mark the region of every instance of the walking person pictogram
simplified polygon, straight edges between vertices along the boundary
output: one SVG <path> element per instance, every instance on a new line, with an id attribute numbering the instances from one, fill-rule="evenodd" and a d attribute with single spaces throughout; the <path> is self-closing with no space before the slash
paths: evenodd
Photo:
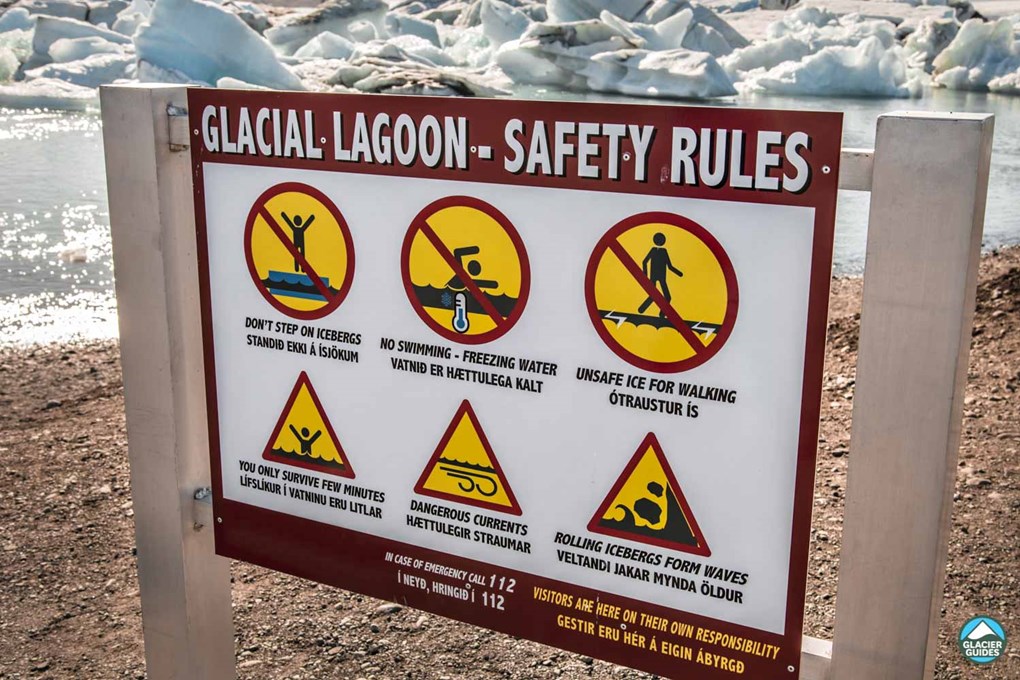
<path id="1" fill-rule="evenodd" d="M 666 237 L 661 232 L 655 234 L 653 238 L 654 245 L 649 251 L 642 262 L 642 270 L 654 286 L 658 287 L 666 301 L 670 302 L 672 298 L 667 284 L 667 275 L 671 270 L 677 277 L 682 277 L 684 273 L 672 264 L 668 251 L 665 247 Z M 654 301 L 650 295 L 638 308 L 638 313 L 643 313 Z M 660 309 L 659 316 L 665 318 L 666 312 Z"/>
<path id="2" fill-rule="evenodd" d="M 306 221 L 299 215 L 294 215 L 293 221 L 286 213 L 281 212 L 283 219 L 291 230 L 293 235 L 292 240 L 295 247 L 303 258 L 307 261 L 306 247 L 305 242 L 305 233 L 315 219 L 315 214 L 309 216 Z M 297 258 L 294 259 L 294 271 L 298 272 L 303 270 Z"/>

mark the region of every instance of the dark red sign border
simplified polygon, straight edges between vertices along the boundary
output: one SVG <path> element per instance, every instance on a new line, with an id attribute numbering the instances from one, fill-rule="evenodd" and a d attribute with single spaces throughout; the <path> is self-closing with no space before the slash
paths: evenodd
<path id="1" fill-rule="evenodd" d="M 411 306 L 422 321 L 431 329 L 445 339 L 459 343 L 472 345 L 488 343 L 501 337 L 511 330 L 523 313 L 529 297 L 531 280 L 530 264 L 524 243 L 516 229 L 507 217 L 491 204 L 474 197 L 458 195 L 436 200 L 424 207 L 413 219 L 404 237 L 400 256 L 401 272 L 404 288 Z M 426 221 L 428 217 L 442 209 L 462 206 L 471 207 L 494 219 L 505 231 L 513 244 L 521 266 L 521 285 L 517 302 L 511 314 L 492 330 L 476 335 L 459 334 L 438 324 L 423 308 L 415 295 L 410 273 L 410 252 L 415 236 L 429 226 Z M 470 276 L 464 272 L 458 272 L 454 267 L 454 271 L 470 289 Z M 477 293 L 470 293 L 483 304 Z M 452 268 L 456 263 L 448 263 Z"/>
<path id="2" fill-rule="evenodd" d="M 608 348 L 627 363 L 642 369 L 659 373 L 677 373 L 689 370 L 701 365 L 716 355 L 722 348 L 731 333 L 736 320 L 739 298 L 738 286 L 734 269 L 728 256 L 716 238 L 706 229 L 692 220 L 677 214 L 665 212 L 646 212 L 631 216 L 617 223 L 599 239 L 590 257 L 585 274 L 585 299 L 589 316 L 595 329 Z M 598 267 L 603 259 L 612 249 L 612 244 L 617 243 L 619 235 L 629 230 L 653 222 L 669 224 L 692 234 L 708 247 L 722 268 L 727 288 L 727 305 L 723 321 L 714 341 L 700 350 L 692 345 L 695 355 L 690 358 L 668 363 L 651 361 L 630 353 L 609 332 L 599 312 L 595 295 L 595 280 Z M 678 332 L 684 335 L 684 331 L 678 328 Z"/>
<path id="3" fill-rule="evenodd" d="M 422 472 L 414 488 L 415 493 L 443 500 L 466 504 L 481 508 L 518 516 L 522 515 L 522 510 L 502 469 L 491 445 L 469 401 L 465 399 L 459 407 L 431 457 Z M 441 457 L 461 420 L 464 415 L 468 417 L 476 431 L 483 447 L 491 462 L 495 472 L 503 486 L 511 506 L 507 507 L 496 504 L 428 489 L 424 486 L 431 472 Z"/>
<path id="4" fill-rule="evenodd" d="M 654 433 L 649 432 L 644 438 L 639 446 L 587 525 L 589 531 L 681 552 L 685 552 L 707 557 L 711 555 L 711 550 L 703 534 L 666 457 Z M 612 502 L 638 465 L 648 447 L 651 447 L 684 514 L 693 535 L 699 545 L 689 546 L 605 527 L 599 524 Z"/>
<path id="5" fill-rule="evenodd" d="M 268 441 L 262 457 L 265 460 L 280 464 L 293 466 L 352 479 L 356 476 L 349 458 L 333 428 L 329 418 L 320 401 L 306 371 L 301 372 L 282 411 L 279 419 Z M 324 423 L 326 430 L 342 457 L 344 468 L 340 470 L 303 461 L 277 457 L 272 452 L 273 444 L 280 434 L 302 385 L 306 386 L 313 402 Z"/>
<path id="6" fill-rule="evenodd" d="M 800 193 L 757 191 L 700 185 L 676 186 L 654 176 L 667 173 L 663 152 L 653 145 L 651 164 L 653 181 L 589 182 L 570 175 L 559 178 L 511 175 L 474 161 L 469 175 L 448 169 L 357 163 L 328 165 L 320 160 L 258 157 L 208 151 L 197 137 L 191 143 L 199 288 L 204 346 L 206 389 L 214 512 L 223 522 L 214 524 L 216 553 L 322 583 L 405 604 L 458 620 L 667 676 L 694 670 L 710 679 L 729 680 L 734 674 L 653 654 L 606 645 L 602 640 L 564 631 L 535 618 L 551 606 L 531 601 L 527 611 L 510 613 L 503 619 L 484 609 L 398 585 L 381 568 L 386 550 L 399 550 L 463 568 L 490 569 L 515 576 L 525 589 L 534 584 L 635 607 L 781 647 L 778 657 L 771 661 L 749 658 L 746 677 L 781 676 L 795 680 L 800 668 L 817 442 L 841 146 L 842 113 L 832 112 L 532 100 L 452 99 L 444 97 L 233 90 L 188 87 L 189 127 L 200 130 L 204 109 L 222 107 L 235 118 L 239 107 L 303 107 L 315 114 L 316 135 L 326 139 L 326 149 L 335 141 L 330 121 L 333 111 L 386 112 L 393 118 L 403 112 L 415 118 L 444 111 L 469 118 L 474 129 L 496 140 L 508 118 L 557 120 L 576 119 L 654 124 L 663 129 L 680 123 L 698 128 L 725 125 L 744 130 L 803 130 L 813 138 L 805 156 L 816 171 Z M 205 206 L 204 168 L 207 163 L 455 180 L 472 182 L 797 206 L 814 209 L 814 225 L 804 363 L 784 632 L 778 634 L 691 613 L 657 603 L 643 602 L 573 584 L 493 566 L 450 553 L 428 549 L 226 499 L 223 490 L 216 377 L 215 340 L 210 293 L 208 233 Z M 338 561 L 351 566 L 338 572 Z"/>
<path id="7" fill-rule="evenodd" d="M 246 220 L 243 243 L 247 266 L 254 284 L 265 299 L 278 311 L 288 316 L 302 320 L 314 320 L 322 318 L 336 310 L 345 299 L 353 282 L 355 267 L 355 254 L 352 235 L 343 215 L 337 207 L 324 193 L 309 185 L 297 182 L 285 182 L 270 187 L 257 198 Z M 322 203 L 336 220 L 345 244 L 347 256 L 347 265 L 344 279 L 336 295 L 323 306 L 316 310 L 304 311 L 292 309 L 279 301 L 267 290 L 258 275 L 253 258 L 251 239 L 255 221 L 268 201 L 274 197 L 287 192 L 298 192 L 308 194 Z M 295 252 L 295 256 L 305 262 L 299 254 Z"/>

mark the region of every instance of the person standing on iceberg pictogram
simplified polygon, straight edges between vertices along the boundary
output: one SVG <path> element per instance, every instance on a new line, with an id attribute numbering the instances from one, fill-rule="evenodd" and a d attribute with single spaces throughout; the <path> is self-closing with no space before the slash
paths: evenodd
<path id="1" fill-rule="evenodd" d="M 305 238 L 305 233 L 311 225 L 315 218 L 314 214 L 308 217 L 306 222 L 300 215 L 295 215 L 292 221 L 285 213 L 281 212 L 282 217 L 292 232 L 292 240 L 295 247 L 303 258 L 307 261 Z M 294 271 L 298 272 L 302 271 L 299 261 L 295 257 L 294 264 Z"/>

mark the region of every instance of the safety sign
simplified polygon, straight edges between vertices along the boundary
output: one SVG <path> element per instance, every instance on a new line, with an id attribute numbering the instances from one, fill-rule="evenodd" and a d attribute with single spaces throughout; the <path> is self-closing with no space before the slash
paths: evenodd
<path id="1" fill-rule="evenodd" d="M 588 525 L 590 531 L 680 551 L 709 556 L 711 552 L 683 493 L 655 435 L 650 432 L 642 442 Z"/>
<path id="2" fill-rule="evenodd" d="M 422 321 L 445 339 L 468 344 L 486 343 L 501 337 L 513 327 L 524 311 L 530 288 L 530 266 L 523 242 L 514 226 L 498 209 L 479 199 L 466 196 L 454 196 L 436 201 L 425 207 L 414 219 L 405 237 L 401 254 L 401 270 L 408 299 Z"/>
<path id="3" fill-rule="evenodd" d="M 517 515 L 522 512 L 489 442 L 470 403 L 466 399 L 460 406 L 426 466 L 415 487 L 416 493 L 450 501 L 458 502 Z"/>
<path id="4" fill-rule="evenodd" d="M 302 371 L 297 380 L 284 407 L 263 454 L 265 460 L 351 478 L 355 475 L 337 436 L 306 373 Z"/>
<path id="5" fill-rule="evenodd" d="M 334 311 L 346 297 L 353 279 L 355 256 L 350 230 L 336 205 L 319 190 L 304 184 L 289 182 L 269 188 L 254 202 L 247 219 L 244 236 L 245 255 L 253 282 L 263 296 L 273 307 L 289 316 L 300 319 L 318 319 Z"/>
<path id="6" fill-rule="evenodd" d="M 731 262 L 720 244 L 705 228 L 680 215 L 665 213 L 644 213 L 627 218 L 610 229 L 598 242 L 590 258 L 585 279 L 585 296 L 591 320 L 602 339 L 618 356 L 637 367 L 656 372 L 673 373 L 692 369 L 714 356 L 726 342 L 736 321 L 738 305 L 737 279 Z"/>
<path id="7" fill-rule="evenodd" d="M 189 89 L 199 274 L 217 551 L 222 555 L 657 674 L 698 680 L 797 677 L 800 668 L 815 463 L 841 140 L 841 117 L 832 113 L 598 103 L 241 91 Z"/>

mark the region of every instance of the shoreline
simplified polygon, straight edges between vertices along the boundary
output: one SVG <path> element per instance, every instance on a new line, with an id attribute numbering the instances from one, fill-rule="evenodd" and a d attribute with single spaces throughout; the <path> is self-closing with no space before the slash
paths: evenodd
<path id="1" fill-rule="evenodd" d="M 144 665 L 118 341 L 109 339 L 0 348 L 0 467 L 6 497 L 0 508 L 0 600 L 0 677 L 143 677 Z M 619 670 L 613 665 L 236 562 L 232 573 L 238 668 L 243 677 L 458 678 L 650 678 L 647 674 Z M 1020 246 L 982 256 L 935 675 L 940 680 L 979 676 L 957 650 L 956 635 L 964 621 L 979 614 L 994 616 L 1014 638 L 1020 622 L 1020 535 L 1015 513 L 1020 506 L 1020 312 Z M 832 638 L 859 323 L 862 277 L 832 278 L 804 634 Z M 1020 677 L 1020 653 L 1014 644 L 990 671 L 997 677 Z"/>

